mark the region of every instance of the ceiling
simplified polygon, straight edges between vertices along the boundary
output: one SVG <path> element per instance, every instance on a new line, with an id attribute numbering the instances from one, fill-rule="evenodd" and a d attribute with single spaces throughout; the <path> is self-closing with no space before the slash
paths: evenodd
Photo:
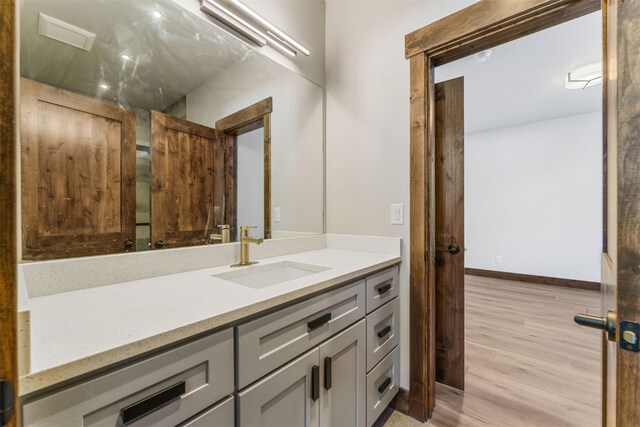
<path id="1" fill-rule="evenodd" d="M 601 12 L 588 15 L 494 48 L 491 56 L 486 62 L 479 62 L 472 56 L 438 67 L 435 75 L 437 83 L 464 75 L 465 121 L 465 132 L 472 133 L 602 110 L 602 86 L 598 85 L 584 90 L 568 90 L 563 87 L 566 73 L 577 67 L 601 60 Z"/>
<path id="2" fill-rule="evenodd" d="M 116 102 L 124 107 L 163 110 L 220 72 L 245 59 L 257 55 L 255 51 L 239 40 L 202 18 L 191 13 L 169 0 L 22 0 L 20 10 L 21 76 L 71 91 Z M 63 43 L 37 34 L 40 12 L 96 34 L 97 38 L 90 52 Z M 163 14 L 160 18 L 153 15 L 154 10 Z M 123 54 L 129 55 L 130 60 L 122 59 Z M 107 85 L 108 89 L 100 88 L 101 84 Z"/>

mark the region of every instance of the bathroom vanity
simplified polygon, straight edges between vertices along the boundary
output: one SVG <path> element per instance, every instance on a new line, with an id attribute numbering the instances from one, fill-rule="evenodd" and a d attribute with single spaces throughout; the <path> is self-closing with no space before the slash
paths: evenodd
<path id="1" fill-rule="evenodd" d="M 32 320 L 31 345 L 32 370 L 21 379 L 23 423 L 29 426 L 61 425 L 111 426 L 115 425 L 246 426 L 274 425 L 337 426 L 371 426 L 399 390 L 399 239 L 326 236 L 288 239 L 270 242 L 272 248 L 261 248 L 263 255 L 290 241 L 298 245 L 312 238 L 317 249 L 261 259 L 259 264 L 238 269 L 221 266 L 41 296 L 28 300 Z M 60 263 L 70 263 L 72 268 L 82 268 L 83 259 L 49 262 L 52 277 Z M 238 243 L 198 249 L 217 251 L 237 247 Z M 87 312 L 109 308 L 114 311 L 91 318 Z M 371 251 L 377 241 L 387 248 L 377 253 Z M 176 250 L 175 258 L 195 249 Z M 36 272 L 26 271 L 26 277 L 36 277 Z M 154 257 L 153 252 L 136 256 Z"/>

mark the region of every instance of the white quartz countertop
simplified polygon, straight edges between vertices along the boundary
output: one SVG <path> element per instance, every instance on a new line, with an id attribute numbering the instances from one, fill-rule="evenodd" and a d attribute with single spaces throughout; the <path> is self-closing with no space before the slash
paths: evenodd
<path id="1" fill-rule="evenodd" d="M 246 317 L 400 262 L 400 254 L 388 254 L 339 249 L 320 249 L 264 259 L 258 265 L 287 261 L 324 266 L 327 270 L 260 289 L 253 288 L 217 278 L 212 275 L 233 270 L 228 266 L 216 267 L 38 297 L 29 300 L 30 320 L 30 373 L 20 378 L 20 394 L 24 395 L 99 369 L 172 343 L 242 319 Z"/>

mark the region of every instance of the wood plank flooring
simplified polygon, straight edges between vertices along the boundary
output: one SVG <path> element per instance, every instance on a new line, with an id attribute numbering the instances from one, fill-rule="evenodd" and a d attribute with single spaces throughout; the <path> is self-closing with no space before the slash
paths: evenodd
<path id="1" fill-rule="evenodd" d="M 566 426 L 595 427 L 601 425 L 601 332 L 575 325 L 572 317 L 580 311 L 600 315 L 600 296 L 598 292 L 470 276 L 465 277 L 465 334 L 466 358 L 465 393 L 441 385 L 437 385 L 436 406 L 432 419 L 425 425 L 439 427 L 462 426 L 505 426 L 514 427 L 537 426 Z M 422 425 L 395 411 L 383 425 L 390 427 Z"/>

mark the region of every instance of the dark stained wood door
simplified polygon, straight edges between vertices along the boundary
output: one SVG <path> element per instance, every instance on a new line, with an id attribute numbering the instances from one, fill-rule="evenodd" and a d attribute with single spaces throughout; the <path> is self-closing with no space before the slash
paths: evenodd
<path id="1" fill-rule="evenodd" d="M 235 237 L 235 154 L 233 137 L 215 129 L 152 111 L 151 116 L 151 245 L 157 249 L 165 247 L 170 248 L 215 243 L 210 240 L 211 233 L 217 233 L 218 225 L 227 224 L 231 226 L 231 235 Z"/>
<path id="2" fill-rule="evenodd" d="M 464 148 L 464 120 L 463 77 L 435 84 L 435 234 L 436 238 L 435 279 L 436 375 L 436 381 L 458 389 L 464 390 Z"/>
<path id="3" fill-rule="evenodd" d="M 603 4 L 603 11 L 605 35 L 605 71 L 604 86 L 605 100 L 606 172 L 605 178 L 606 192 L 606 236 L 603 260 L 602 316 L 612 309 L 616 314 L 616 334 L 614 342 L 603 341 L 603 426 L 640 426 L 640 353 L 626 338 L 633 338 L 628 332 L 634 332 L 636 339 L 640 334 L 630 323 L 640 323 L 640 95 L 640 69 L 638 27 L 640 20 L 640 2 L 607 0 Z"/>
<path id="4" fill-rule="evenodd" d="M 123 110 L 118 106 L 55 88 L 23 78 L 21 82 L 21 121 L 22 235 L 23 259 L 46 259 L 114 253 L 135 250 L 135 199 L 136 169 L 135 137 L 136 121 L 135 113 Z"/>

